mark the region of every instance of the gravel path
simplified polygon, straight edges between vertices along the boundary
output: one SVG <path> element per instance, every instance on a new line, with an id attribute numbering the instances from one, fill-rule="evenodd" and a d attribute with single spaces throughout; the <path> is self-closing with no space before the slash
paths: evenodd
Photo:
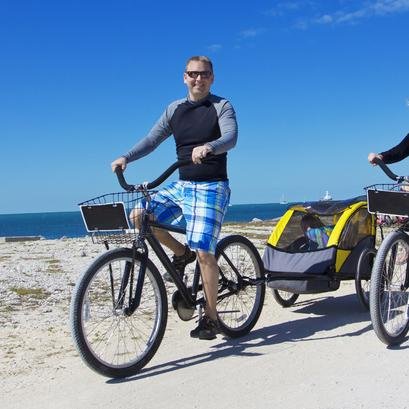
<path id="1" fill-rule="evenodd" d="M 268 289 L 262 314 L 254 330 L 247 336 L 237 340 L 231 340 L 220 337 L 210 343 L 190 339 L 188 334 L 194 323 L 180 321 L 171 307 L 165 338 L 155 357 L 139 375 L 123 382 L 113 382 L 94 373 L 81 362 L 72 344 L 68 322 L 69 303 L 73 286 L 81 272 L 105 249 L 86 238 L 27 242 L 0 243 L 0 359 L 2 379 L 0 386 L 1 408 L 110 408 L 123 407 L 132 401 L 137 408 L 257 408 L 276 405 L 282 409 L 298 407 L 303 409 L 380 408 L 409 408 L 404 392 L 409 382 L 409 368 L 405 366 L 408 341 L 394 349 L 388 349 L 378 341 L 372 330 L 368 311 L 362 310 L 355 294 L 353 282 L 346 282 L 334 293 L 300 296 L 296 304 L 286 310 L 277 305 Z M 264 245 L 274 223 L 227 224 L 222 234 L 240 233 L 250 238 L 262 253 Z M 169 296 L 174 289 L 168 284 Z"/>

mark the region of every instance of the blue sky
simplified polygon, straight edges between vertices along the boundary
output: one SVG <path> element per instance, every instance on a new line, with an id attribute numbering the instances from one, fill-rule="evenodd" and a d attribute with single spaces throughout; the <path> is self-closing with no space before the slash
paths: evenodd
<path id="1" fill-rule="evenodd" d="M 214 62 L 215 74 L 214 93 L 228 98 L 236 109 L 239 126 L 238 146 L 228 155 L 233 204 L 278 202 L 283 194 L 288 201 L 317 200 L 328 190 L 336 200 L 361 195 L 363 186 L 386 180 L 380 171 L 368 165 L 366 159 L 368 151 L 381 151 L 398 143 L 409 131 L 409 46 L 409 0 L 254 1 L 248 2 L 209 0 L 205 2 L 165 1 L 145 2 L 125 0 L 108 1 L 0 0 L 0 119 L 1 151 L 0 172 L 1 192 L 0 213 L 10 213 L 75 210 L 78 202 L 103 193 L 119 190 L 109 165 L 113 159 L 125 152 L 147 133 L 168 103 L 187 94 L 181 77 L 185 61 L 190 55 L 207 54 Z M 135 183 L 152 179 L 175 160 L 173 140 L 169 139 L 152 154 L 128 166 L 127 177 Z M 408 173 L 408 162 L 394 166 L 395 172 Z"/>

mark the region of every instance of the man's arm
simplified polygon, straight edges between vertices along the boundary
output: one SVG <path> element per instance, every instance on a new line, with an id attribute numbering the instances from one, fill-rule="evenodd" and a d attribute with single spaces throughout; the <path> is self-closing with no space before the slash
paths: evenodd
<path id="1" fill-rule="evenodd" d="M 235 112 L 230 102 L 225 100 L 218 113 L 219 119 L 219 124 L 221 135 L 219 138 L 206 144 L 211 148 L 211 152 L 216 155 L 224 153 L 233 148 L 236 144 L 238 136 L 238 129 Z M 215 108 L 218 110 L 219 106 Z"/>
<path id="2" fill-rule="evenodd" d="M 153 151 L 158 146 L 168 137 L 172 134 L 172 131 L 169 123 L 168 108 L 162 115 L 147 135 L 125 154 L 123 156 L 126 160 L 127 163 L 137 160 L 147 155 Z"/>
<path id="3" fill-rule="evenodd" d="M 397 145 L 389 150 L 381 153 L 380 154 L 384 162 L 388 164 L 398 162 L 404 159 L 409 156 L 409 134 L 407 134 L 405 138 Z"/>

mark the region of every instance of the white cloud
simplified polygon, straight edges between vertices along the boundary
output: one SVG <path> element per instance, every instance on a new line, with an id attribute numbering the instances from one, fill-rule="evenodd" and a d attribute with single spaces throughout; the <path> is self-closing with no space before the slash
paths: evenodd
<path id="1" fill-rule="evenodd" d="M 282 16 L 290 12 L 296 11 L 306 5 L 306 2 L 294 1 L 287 1 L 285 2 L 281 2 L 276 5 L 272 8 L 264 12 L 265 15 L 270 16 Z"/>
<path id="2" fill-rule="evenodd" d="M 339 24 L 356 24 L 364 19 L 375 17 L 382 17 L 395 14 L 409 12 L 409 0 L 340 0 L 328 2 L 324 1 L 320 2 L 312 0 L 302 1 L 282 1 L 275 5 L 274 8 L 268 10 L 263 14 L 275 17 L 295 16 L 297 20 L 293 26 L 300 29 L 305 29 L 310 26 L 316 24 L 328 25 Z M 335 9 L 323 11 L 323 7 L 334 7 L 335 3 Z"/>
<path id="3" fill-rule="evenodd" d="M 300 19 L 293 24 L 293 28 L 301 30 L 306 30 L 309 26 L 309 22 L 305 19 Z"/>
<path id="4" fill-rule="evenodd" d="M 248 29 L 244 30 L 239 33 L 239 36 L 244 39 L 257 37 L 265 31 L 265 29 L 261 28 L 254 29 L 252 28 L 253 29 Z"/>
<path id="5" fill-rule="evenodd" d="M 406 102 L 406 105 L 409 109 L 409 98 L 407 98 L 405 102 Z"/>
<path id="6" fill-rule="evenodd" d="M 335 24 L 352 23 L 356 23 L 363 19 L 375 16 L 385 16 L 393 14 L 403 13 L 409 11 L 409 0 L 375 0 L 377 1 L 366 2 L 356 9 L 351 11 L 339 10 L 331 14 L 324 14 L 313 21 L 316 23 Z"/>
<path id="7" fill-rule="evenodd" d="M 371 7 L 376 14 L 383 15 L 402 12 L 409 11 L 409 0 L 379 0 L 375 2 L 375 4 Z"/>
<path id="8" fill-rule="evenodd" d="M 361 19 L 369 16 L 369 10 L 367 9 L 362 9 L 351 12 L 339 12 L 334 15 L 334 20 L 333 18 L 334 23 L 354 23 L 359 20 Z"/>
<path id="9" fill-rule="evenodd" d="M 333 17 L 331 15 L 325 14 L 324 14 L 316 20 L 317 23 L 322 24 L 331 24 L 333 21 Z"/>
<path id="10" fill-rule="evenodd" d="M 217 52 L 222 49 L 222 45 L 220 44 L 212 44 L 208 46 L 207 45 L 207 49 L 211 52 Z"/>

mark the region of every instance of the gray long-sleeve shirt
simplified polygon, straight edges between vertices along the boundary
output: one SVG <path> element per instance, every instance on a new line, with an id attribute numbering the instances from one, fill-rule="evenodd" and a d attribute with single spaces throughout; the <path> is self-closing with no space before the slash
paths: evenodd
<path id="1" fill-rule="evenodd" d="M 202 164 L 185 166 L 179 169 L 181 180 L 204 181 L 227 180 L 227 151 L 235 146 L 238 132 L 235 112 L 230 102 L 223 98 L 210 94 L 201 101 L 191 101 L 186 98 L 175 101 L 169 105 L 149 133 L 128 152 L 124 156 L 128 162 L 136 160 L 149 154 L 167 138 L 171 135 L 175 137 L 177 157 L 182 160 L 191 158 L 193 148 L 205 144 L 211 147 L 213 156 Z"/>

